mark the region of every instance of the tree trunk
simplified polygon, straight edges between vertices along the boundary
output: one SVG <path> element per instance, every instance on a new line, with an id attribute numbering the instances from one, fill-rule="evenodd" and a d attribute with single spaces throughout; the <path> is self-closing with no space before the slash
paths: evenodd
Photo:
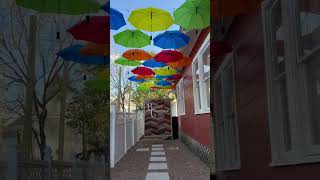
<path id="1" fill-rule="evenodd" d="M 47 145 L 46 142 L 45 124 L 45 123 L 47 116 L 46 110 L 45 109 L 41 115 L 41 119 L 39 121 L 39 127 L 40 143 L 40 154 L 41 160 L 44 160 L 45 156 L 45 150 Z"/>
<path id="2" fill-rule="evenodd" d="M 27 83 L 25 91 L 26 91 L 26 95 L 24 113 L 24 119 L 23 140 L 23 158 L 28 160 L 33 158 L 32 156 L 33 152 L 32 147 L 32 133 L 33 115 L 32 111 L 33 111 L 34 84 L 35 80 L 35 69 L 37 38 L 37 19 L 36 15 L 32 15 L 31 17 L 30 15 L 29 32 L 29 40 L 28 44 L 27 71 Z"/>
<path id="3" fill-rule="evenodd" d="M 118 79 L 119 77 L 118 82 L 118 95 L 116 107 L 117 108 L 117 112 L 120 112 L 121 106 L 121 97 L 122 99 L 121 95 L 122 96 L 121 90 L 122 86 L 121 85 L 122 81 L 121 83 L 122 73 L 122 68 L 120 67 L 119 66 Z"/>

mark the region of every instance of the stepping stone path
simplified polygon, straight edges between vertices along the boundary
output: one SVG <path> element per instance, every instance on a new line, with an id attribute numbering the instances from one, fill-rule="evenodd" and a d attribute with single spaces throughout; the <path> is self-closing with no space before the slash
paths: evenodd
<path id="1" fill-rule="evenodd" d="M 148 171 L 145 180 L 170 180 L 169 174 L 168 171 L 168 167 L 166 162 L 166 158 L 164 149 L 163 144 L 153 144 L 151 148 L 151 154 L 150 161 L 148 167 Z"/>

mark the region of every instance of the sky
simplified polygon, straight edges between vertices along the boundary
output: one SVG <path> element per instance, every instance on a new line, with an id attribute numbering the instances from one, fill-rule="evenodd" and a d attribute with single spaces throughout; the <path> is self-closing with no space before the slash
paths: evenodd
<path id="1" fill-rule="evenodd" d="M 114 58 L 118 57 L 118 55 L 123 53 L 125 51 L 129 49 L 116 44 L 115 44 L 112 36 L 127 29 L 135 29 L 127 20 L 130 14 L 130 12 L 136 9 L 141 8 L 145 8 L 152 7 L 159 8 L 165 10 L 169 12 L 173 15 L 173 11 L 180 6 L 186 1 L 184 0 L 110 0 L 110 4 L 111 8 L 113 8 L 123 13 L 124 17 L 127 22 L 127 25 L 116 31 L 115 30 L 111 30 L 110 38 L 111 48 L 111 61 Z M 163 49 L 156 47 L 152 45 L 143 48 L 141 49 L 148 51 L 160 52 Z M 179 30 L 179 26 L 175 25 L 173 25 L 167 30 Z M 154 37 L 159 34 L 164 32 L 165 31 L 160 31 L 158 32 L 152 32 L 152 36 Z M 143 31 L 145 33 L 151 36 L 151 32 Z"/>

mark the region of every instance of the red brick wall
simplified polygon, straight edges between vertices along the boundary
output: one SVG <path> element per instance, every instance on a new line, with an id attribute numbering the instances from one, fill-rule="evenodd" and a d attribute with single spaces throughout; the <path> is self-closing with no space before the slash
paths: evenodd
<path id="1" fill-rule="evenodd" d="M 184 77 L 185 105 L 185 115 L 179 117 L 179 128 L 181 132 L 197 141 L 208 148 L 210 148 L 210 118 L 209 114 L 194 115 L 194 103 L 193 90 L 192 73 L 192 69 L 191 65 L 183 69 L 182 76 Z M 193 58 L 196 54 L 210 31 L 209 27 L 208 29 L 202 31 L 189 56 Z"/>
<path id="2" fill-rule="evenodd" d="M 237 17 L 231 27 L 226 39 L 235 46 L 240 46 L 237 54 L 240 58 L 235 61 L 235 69 L 237 108 L 239 129 L 239 133 L 241 166 L 240 170 L 217 172 L 217 180 L 311 180 L 320 179 L 319 168 L 320 170 L 320 164 L 301 165 L 280 167 L 270 167 L 271 157 L 271 148 L 269 135 L 268 118 L 266 83 L 264 56 L 263 33 L 260 9 L 255 12 L 245 16 Z M 213 68 L 217 69 L 218 67 Z"/>

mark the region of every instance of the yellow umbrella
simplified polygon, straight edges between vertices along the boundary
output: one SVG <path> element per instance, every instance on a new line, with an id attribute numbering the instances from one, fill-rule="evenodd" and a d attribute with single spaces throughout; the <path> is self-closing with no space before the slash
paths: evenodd
<path id="1" fill-rule="evenodd" d="M 155 69 L 154 72 L 156 75 L 163 76 L 170 76 L 176 74 L 177 72 L 176 70 L 168 66 L 166 66 L 164 67 Z"/>

